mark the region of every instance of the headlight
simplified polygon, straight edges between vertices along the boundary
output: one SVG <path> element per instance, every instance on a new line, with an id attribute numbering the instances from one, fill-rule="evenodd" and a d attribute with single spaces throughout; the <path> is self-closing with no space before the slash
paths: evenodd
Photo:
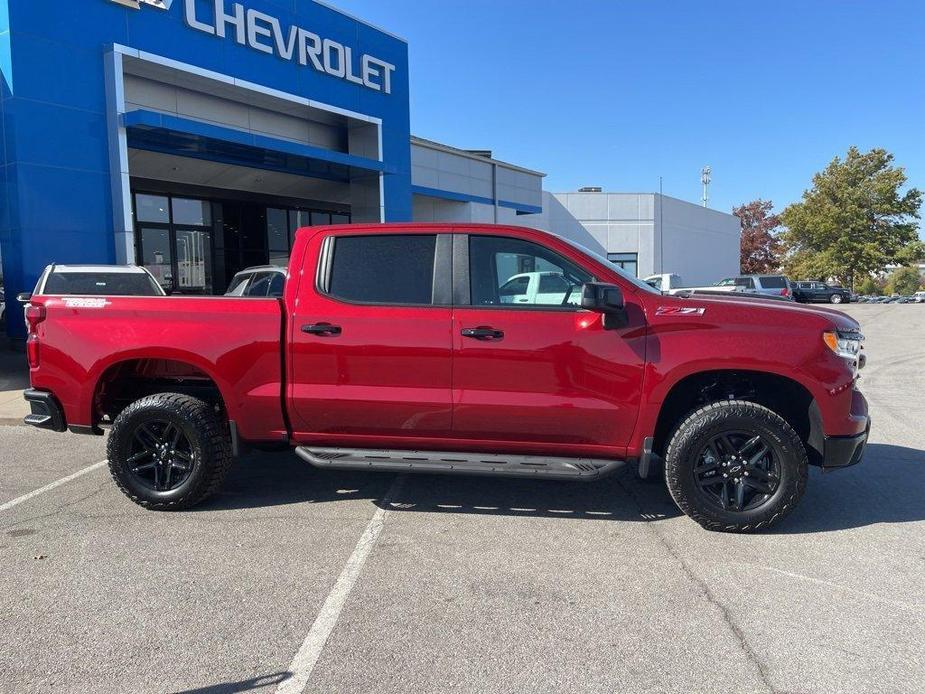
<path id="1" fill-rule="evenodd" d="M 839 356 L 854 361 L 858 361 L 864 336 L 856 331 L 833 330 L 824 332 L 823 337 L 825 344 L 835 353 Z"/>

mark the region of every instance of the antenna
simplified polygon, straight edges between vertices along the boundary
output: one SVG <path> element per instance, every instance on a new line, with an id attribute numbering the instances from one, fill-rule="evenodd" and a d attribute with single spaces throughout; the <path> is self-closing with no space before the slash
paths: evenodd
<path id="1" fill-rule="evenodd" d="M 711 181 L 712 168 L 708 165 L 705 165 L 701 171 L 701 181 L 703 186 L 702 201 L 702 206 L 707 207 L 709 196 L 709 185 Z"/>

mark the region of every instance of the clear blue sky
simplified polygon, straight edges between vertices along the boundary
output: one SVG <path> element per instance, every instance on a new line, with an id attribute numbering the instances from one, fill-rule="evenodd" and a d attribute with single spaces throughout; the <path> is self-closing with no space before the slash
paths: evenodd
<path id="1" fill-rule="evenodd" d="M 814 173 L 853 144 L 862 148 L 885 147 L 906 170 L 912 185 L 925 189 L 925 3 L 920 0 L 769 1 L 543 0 L 332 0 L 335 5 L 409 40 L 412 132 L 459 147 L 492 149 L 498 158 L 547 172 L 546 189 L 557 192 L 594 184 L 616 191 L 655 191 L 662 175 L 665 193 L 696 202 L 700 197 L 699 171 L 705 163 L 713 167 L 710 206 L 723 210 L 760 196 L 780 207 L 798 199 Z"/>

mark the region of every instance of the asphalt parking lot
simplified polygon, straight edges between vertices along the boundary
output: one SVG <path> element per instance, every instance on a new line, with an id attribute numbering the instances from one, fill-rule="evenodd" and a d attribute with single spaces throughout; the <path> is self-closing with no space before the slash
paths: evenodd
<path id="1" fill-rule="evenodd" d="M 254 454 L 237 462 L 222 493 L 192 512 L 146 513 L 117 492 L 104 465 L 104 440 L 2 426 L 0 434 L 0 692 L 224 692 L 298 690 L 317 692 L 912 692 L 925 688 L 925 305 L 859 305 L 844 309 L 861 321 L 869 357 L 861 385 L 870 402 L 874 424 L 864 464 L 825 476 L 814 469 L 801 507 L 770 532 L 749 537 L 708 533 L 678 513 L 662 484 L 636 482 L 628 472 L 595 484 L 326 472 L 311 469 L 290 454 Z M 75 473 L 81 475 L 24 500 L 20 498 Z"/>

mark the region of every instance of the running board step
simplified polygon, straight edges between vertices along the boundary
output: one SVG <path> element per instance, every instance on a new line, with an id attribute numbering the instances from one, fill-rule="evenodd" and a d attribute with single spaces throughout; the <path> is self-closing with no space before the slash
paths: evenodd
<path id="1" fill-rule="evenodd" d="M 429 451 L 309 447 L 301 446 L 296 448 L 296 454 L 315 467 L 346 470 L 398 471 L 444 474 L 492 475 L 496 476 L 591 480 L 603 477 L 622 467 L 626 462 L 621 460 L 520 455 L 509 455 Z"/>

